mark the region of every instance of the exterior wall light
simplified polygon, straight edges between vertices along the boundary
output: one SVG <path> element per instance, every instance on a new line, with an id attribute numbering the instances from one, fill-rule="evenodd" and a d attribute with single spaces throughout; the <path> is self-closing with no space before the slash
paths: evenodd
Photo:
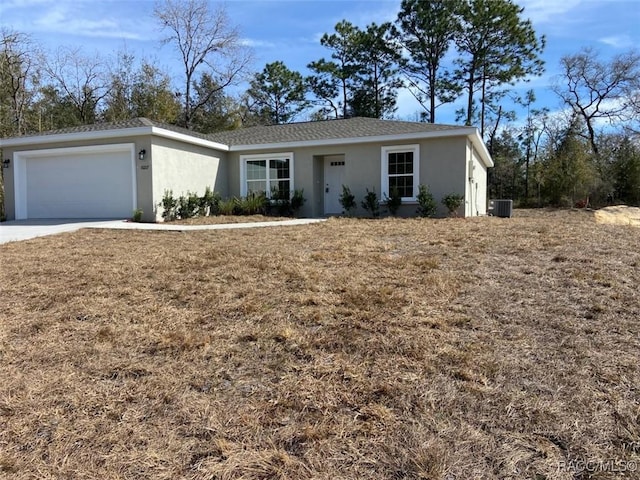
<path id="1" fill-rule="evenodd" d="M 11 161 L 10 159 L 5 159 L 2 161 L 3 167 L 4 168 L 9 168 Z"/>
<path id="2" fill-rule="evenodd" d="M 145 149 L 141 149 L 138 153 L 138 156 L 139 160 L 144 160 L 146 152 L 146 150 Z"/>

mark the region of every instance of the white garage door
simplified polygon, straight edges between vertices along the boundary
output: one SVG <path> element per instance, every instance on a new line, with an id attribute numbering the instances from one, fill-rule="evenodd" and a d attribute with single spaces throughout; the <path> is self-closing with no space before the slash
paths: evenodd
<path id="1" fill-rule="evenodd" d="M 24 156 L 23 164 L 21 169 L 24 174 L 24 191 L 22 201 L 26 208 L 21 217 L 35 219 L 58 218 L 129 218 L 135 208 L 134 161 L 132 157 L 133 147 L 126 145 L 95 147 L 91 149 L 85 147 L 49 150 L 45 152 L 30 152 Z"/>

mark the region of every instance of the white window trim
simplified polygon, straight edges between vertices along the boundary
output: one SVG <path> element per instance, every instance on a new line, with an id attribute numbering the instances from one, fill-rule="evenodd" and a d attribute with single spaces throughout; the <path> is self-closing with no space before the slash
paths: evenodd
<path id="1" fill-rule="evenodd" d="M 286 158 L 290 159 L 289 177 L 290 183 L 290 192 L 295 191 L 294 182 L 294 157 L 293 152 L 278 152 L 276 153 L 262 154 L 240 155 L 240 195 L 244 198 L 247 194 L 246 169 L 248 161 L 263 160 L 267 161 L 273 159 L 282 159 Z M 269 179 L 267 179 L 267 184 L 269 183 Z M 264 192 L 268 195 L 270 192 Z"/>
<path id="2" fill-rule="evenodd" d="M 389 196 L 389 185 L 388 162 L 388 153 L 413 152 L 413 187 L 414 197 L 402 197 L 402 202 L 416 202 L 417 200 L 416 196 L 418 192 L 419 180 L 420 152 L 420 148 L 419 144 L 412 144 L 408 145 L 396 145 L 382 146 L 381 151 L 381 202 L 387 196 Z"/>

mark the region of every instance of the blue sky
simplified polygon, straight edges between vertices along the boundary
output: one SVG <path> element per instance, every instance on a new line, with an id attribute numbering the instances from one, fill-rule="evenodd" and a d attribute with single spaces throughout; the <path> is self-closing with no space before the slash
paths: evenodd
<path id="1" fill-rule="evenodd" d="M 181 77 L 176 55 L 169 45 L 161 46 L 159 42 L 161 35 L 152 15 L 154 0 L 0 0 L 0 26 L 29 34 L 46 49 L 53 50 L 60 46 L 81 46 L 86 54 L 97 52 L 108 55 L 124 48 L 138 56 L 150 58 L 170 72 L 177 82 Z M 344 18 L 361 28 L 372 22 L 394 21 L 401 0 L 253 0 L 226 0 L 228 15 L 239 28 L 246 43 L 253 47 L 255 57 L 254 70 L 261 71 L 266 63 L 281 60 L 291 69 L 307 74 L 306 65 L 313 60 L 329 56 L 329 52 L 320 45 L 319 40 L 323 33 L 332 32 L 336 23 Z M 561 56 L 579 51 L 583 47 L 594 47 L 604 59 L 640 45 L 640 0 L 519 0 L 518 5 L 525 7 L 524 16 L 532 20 L 536 33 L 547 36 L 547 46 L 543 55 L 547 69 L 546 74 L 514 88 L 521 93 L 533 87 L 538 99 L 537 106 L 559 107 L 558 100 L 547 90 L 558 70 L 558 63 Z M 399 98 L 398 118 L 411 119 L 421 109 L 409 93 L 403 92 Z M 441 123 L 454 123 L 454 107 L 439 110 L 437 121 Z"/>

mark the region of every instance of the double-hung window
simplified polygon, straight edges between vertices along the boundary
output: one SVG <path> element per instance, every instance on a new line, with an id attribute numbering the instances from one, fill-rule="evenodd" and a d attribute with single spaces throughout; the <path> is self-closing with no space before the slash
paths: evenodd
<path id="1" fill-rule="evenodd" d="M 415 201 L 418 192 L 419 176 L 419 145 L 383 146 L 381 160 L 381 191 L 383 195 L 391 196 L 391 192 L 396 188 L 403 201 Z"/>
<path id="2" fill-rule="evenodd" d="M 258 194 L 264 193 L 269 198 L 277 198 L 282 194 L 289 194 L 293 189 L 293 153 L 275 153 L 277 154 L 245 155 L 240 157 L 241 185 L 241 195 L 246 196 L 253 193 Z"/>

